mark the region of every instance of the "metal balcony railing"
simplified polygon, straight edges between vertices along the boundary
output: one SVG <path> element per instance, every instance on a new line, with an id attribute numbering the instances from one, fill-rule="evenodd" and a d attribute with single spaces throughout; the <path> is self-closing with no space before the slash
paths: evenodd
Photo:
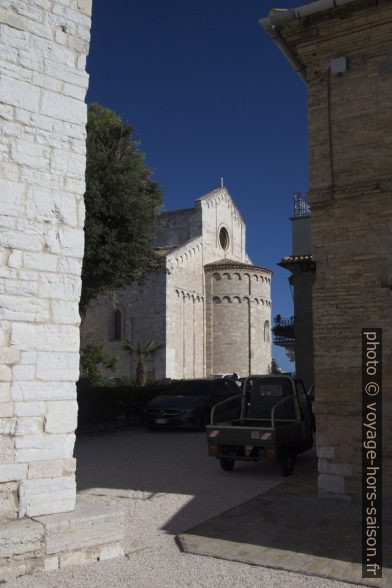
<path id="1" fill-rule="evenodd" d="M 311 211 L 306 195 L 302 193 L 295 193 L 294 196 L 294 217 L 299 217 L 308 215 L 312 212 Z"/>
<path id="2" fill-rule="evenodd" d="M 274 341 L 273 342 L 278 345 L 290 344 L 295 342 L 294 321 L 294 317 L 287 318 L 283 318 L 278 314 L 274 319 L 274 325 L 272 329 Z"/>

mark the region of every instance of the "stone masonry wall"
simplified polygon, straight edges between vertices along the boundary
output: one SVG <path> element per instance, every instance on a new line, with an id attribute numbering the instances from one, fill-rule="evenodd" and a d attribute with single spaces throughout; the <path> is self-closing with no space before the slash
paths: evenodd
<path id="1" fill-rule="evenodd" d="M 208 374 L 217 373 L 228 373 L 235 372 L 242 377 L 251 374 L 266 374 L 271 362 L 271 272 L 253 266 L 235 265 L 229 266 L 217 263 L 206 268 L 206 318 L 207 322 L 206 355 L 207 370 Z"/>
<path id="2" fill-rule="evenodd" d="M 79 369 L 79 314 L 80 278 L 83 250 L 85 147 L 86 106 L 84 102 L 88 79 L 85 66 L 89 45 L 91 0 L 0 0 L 0 155 L 1 159 L 0 242 L 0 517 L 4 519 L 69 511 L 75 506 L 75 462 L 73 455 L 77 410 L 75 386 Z"/>
<path id="3" fill-rule="evenodd" d="M 307 66 L 308 86 L 310 173 L 311 184 L 309 198 L 312 209 L 312 241 L 317 270 L 313 299 L 317 430 L 320 495 L 360 495 L 361 453 L 361 328 L 383 328 L 383 480 L 385 493 L 392 493 L 392 332 L 392 297 L 389 285 L 392 275 L 391 239 L 392 219 L 392 151 L 391 146 L 392 110 L 392 4 L 386 0 L 370 1 L 363 0 L 339 9 L 330 10 L 284 27 L 283 35 Z M 347 71 L 340 74 L 331 73 L 331 61 L 341 57 L 347 58 Z"/>

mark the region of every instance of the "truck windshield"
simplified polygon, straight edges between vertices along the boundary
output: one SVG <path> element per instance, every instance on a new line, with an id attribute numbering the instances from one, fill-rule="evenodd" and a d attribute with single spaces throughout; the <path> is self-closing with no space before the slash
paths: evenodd
<path id="1" fill-rule="evenodd" d="M 165 391 L 165 395 L 180 396 L 205 396 L 210 394 L 211 388 L 212 383 L 204 380 L 197 381 L 180 382 L 177 382 L 170 385 Z"/>

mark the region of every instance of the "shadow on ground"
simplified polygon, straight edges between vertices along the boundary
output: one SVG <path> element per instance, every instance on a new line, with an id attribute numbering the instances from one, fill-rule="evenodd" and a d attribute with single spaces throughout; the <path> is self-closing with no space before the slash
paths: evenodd
<path id="1" fill-rule="evenodd" d="M 230 508 L 250 499 L 283 481 L 278 464 L 272 463 L 239 463 L 232 472 L 223 472 L 215 458 L 208 457 L 205 433 L 184 431 L 147 431 L 142 428 L 136 427 L 130 430 L 107 434 L 78 436 L 76 446 L 78 492 L 121 499 L 127 504 L 127 500 L 156 503 L 165 495 L 171 495 L 172 507 L 166 518 L 155 522 L 166 532 L 177 534 Z M 314 452 L 308 452 L 298 458 L 295 476 L 301 476 L 306 472 L 315 471 L 316 463 Z"/>

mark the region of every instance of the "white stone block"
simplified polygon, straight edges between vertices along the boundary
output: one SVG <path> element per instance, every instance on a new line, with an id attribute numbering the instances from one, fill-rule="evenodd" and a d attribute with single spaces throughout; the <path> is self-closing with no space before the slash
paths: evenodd
<path id="1" fill-rule="evenodd" d="M 67 275 L 54 273 L 49 273 L 47 274 L 41 273 L 39 281 L 39 296 L 42 298 L 47 298 L 67 300 L 75 300 L 75 304 L 80 297 L 81 289 L 81 280 L 77 277 L 71 275 Z"/>
<path id="2" fill-rule="evenodd" d="M 15 430 L 15 436 L 30 435 L 38 435 L 44 432 L 43 431 L 44 417 L 34 417 L 28 416 L 30 417 L 19 417 L 17 420 Z"/>
<path id="3" fill-rule="evenodd" d="M 55 351 L 65 351 L 74 352 L 79 350 L 79 330 L 77 327 L 68 325 L 54 325 L 48 324 L 40 325 L 36 325 L 25 323 L 16 323 L 12 325 L 11 342 L 12 346 L 24 350 Z"/>
<path id="4" fill-rule="evenodd" d="M 5 229 L 0 232 L 0 246 L 8 247 L 14 249 L 23 249 L 29 251 L 40 251 L 42 248 L 42 244 L 40 236 L 38 234 L 34 235 L 29 234 L 25 234 L 21 231 L 14 230 L 10 229 Z"/>
<path id="5" fill-rule="evenodd" d="M 3 282 L 4 289 L 4 293 L 8 295 L 26 297 L 35 297 L 38 292 L 38 281 L 23 281 L 16 279 L 5 279 Z"/>
<path id="6" fill-rule="evenodd" d="M 0 558 L 13 558 L 18 555 L 31 556 L 43 553 L 44 537 L 45 529 L 41 524 L 30 519 L 3 522 L 0 537 Z"/>
<path id="7" fill-rule="evenodd" d="M 0 417 L 12 417 L 14 413 L 14 406 L 13 402 L 0 402 Z"/>
<path id="8" fill-rule="evenodd" d="M 10 464 L 14 463 L 14 445 L 13 438 L 6 436 L 0 436 L 0 464 Z"/>
<path id="9" fill-rule="evenodd" d="M 0 418 L 0 434 L 3 435 L 13 435 L 15 431 L 16 423 L 16 419 L 14 418 Z"/>
<path id="10" fill-rule="evenodd" d="M 21 515 L 30 517 L 48 514 L 72 511 L 74 509 L 76 501 L 76 487 L 74 478 L 70 476 L 66 477 L 50 479 L 46 478 L 45 479 L 23 480 L 20 486 L 20 511 Z"/>
<path id="11" fill-rule="evenodd" d="M 19 250 L 12 250 L 9 256 L 8 261 L 8 266 L 11 268 L 20 268 L 22 265 L 22 252 Z"/>
<path id="12" fill-rule="evenodd" d="M 18 481 L 26 478 L 27 474 L 27 464 L 7 464 L 5 465 L 0 465 L 0 482 Z"/>
<path id="13" fill-rule="evenodd" d="M 10 382 L 12 378 L 12 372 L 11 368 L 5 365 L 0 365 L 0 382 Z"/>
<path id="14" fill-rule="evenodd" d="M 67 67 L 65 66 L 60 68 L 54 63 L 48 60 L 45 64 L 45 73 L 50 77 L 70 83 L 74 85 L 78 85 L 84 88 L 87 88 L 88 82 L 88 75 L 85 71 L 75 70 L 75 68 Z M 72 122 L 78 122 L 76 121 L 69 121 Z"/>
<path id="15" fill-rule="evenodd" d="M 14 321 L 45 322 L 49 320 L 49 302 L 35 298 L 16 296 L 8 296 L 4 295 L 1 300 L 0 313 L 0 319 Z M 30 292 L 32 287 L 33 292 L 36 292 L 36 286 L 31 284 L 31 282 L 24 282 L 17 285 L 16 293 L 26 292 L 22 285 L 27 283 L 27 292 Z M 8 286 L 6 291 L 9 291 Z M 14 283 L 13 282 L 12 287 L 13 289 Z"/>
<path id="16" fill-rule="evenodd" d="M 24 195 L 25 187 L 23 184 L 14 182 L 13 181 L 0 179 L 0 192 L 1 196 L 0 201 L 0 215 L 21 216 L 24 214 Z"/>
<path id="17" fill-rule="evenodd" d="M 11 106 L 4 104 L 0 104 L 0 118 L 10 121 L 14 121 L 14 108 Z"/>
<path id="18" fill-rule="evenodd" d="M 67 468 L 68 461 L 77 461 L 72 458 L 69 460 L 65 459 L 63 460 L 41 461 L 34 462 L 29 464 L 27 477 L 30 479 L 43 478 L 56 478 L 61 477 L 66 474 L 64 472 Z M 75 472 L 75 468 L 71 471 L 69 471 L 67 475 Z"/>
<path id="19" fill-rule="evenodd" d="M 73 400 L 76 395 L 75 385 L 74 382 L 56 382 L 52 381 L 48 382 L 42 381 L 33 381 L 31 382 L 17 381 L 12 384 L 11 390 L 13 401 L 29 401 L 54 400 Z"/>
<path id="20" fill-rule="evenodd" d="M 0 385 L 0 402 L 7 402 L 11 401 L 11 384 L 8 382 L 1 382 Z"/>
<path id="21" fill-rule="evenodd" d="M 46 405 L 44 401 L 40 401 L 28 402 L 22 401 L 20 402 L 15 402 L 15 416 L 42 416 L 46 414 Z"/>
<path id="22" fill-rule="evenodd" d="M 79 379 L 79 353 L 39 352 L 37 354 L 36 377 L 41 380 L 64 381 L 73 382 Z"/>
<path id="23" fill-rule="evenodd" d="M 59 263 L 59 272 L 66 274 L 73 274 L 79 276 L 81 275 L 82 265 L 82 259 L 76 259 L 68 257 L 61 257 Z"/>
<path id="24" fill-rule="evenodd" d="M 52 434 L 47 434 L 43 436 L 42 435 L 15 437 L 15 461 L 18 463 L 29 463 L 34 461 L 57 460 L 71 457 L 74 449 L 75 435 L 71 434 L 58 435 Z"/>
<path id="25" fill-rule="evenodd" d="M 38 275 L 36 271 L 20 269 L 18 273 L 18 276 L 20 280 L 34 281 L 38 279 Z"/>
<path id="26" fill-rule="evenodd" d="M 37 352 L 35 351 L 22 351 L 20 355 L 20 358 L 19 365 L 34 365 L 36 362 L 36 358 Z"/>
<path id="27" fill-rule="evenodd" d="M 11 147 L 11 156 L 14 162 L 19 164 L 38 169 L 49 169 L 49 163 L 50 153 L 48 149 L 43 146 L 36 143 L 21 140 L 17 139 L 12 142 Z"/>
<path id="28" fill-rule="evenodd" d="M 45 431 L 48 433 L 73 433 L 77 426 L 77 415 L 78 409 L 77 400 L 64 402 L 47 402 L 47 413 L 45 421 Z"/>
<path id="29" fill-rule="evenodd" d="M 121 544 L 117 542 L 117 544 L 108 545 L 103 547 L 100 552 L 99 556 L 99 560 L 103 561 L 106 560 L 118 557 L 120 557 L 124 556 L 124 550 Z"/>
<path id="30" fill-rule="evenodd" d="M 13 382 L 20 381 L 25 381 L 29 382 L 35 380 L 35 365 L 18 365 L 13 367 L 12 373 L 13 373 Z"/>
<path id="31" fill-rule="evenodd" d="M 78 305 L 73 302 L 57 301 L 52 301 L 52 314 L 54 322 L 60 324 L 72 324 L 79 325 L 80 321 L 80 317 L 78 307 Z"/>
<path id="32" fill-rule="evenodd" d="M 86 125 L 86 105 L 79 100 L 46 90 L 42 90 L 42 99 L 40 113 L 58 119 L 83 125 Z M 64 68 L 57 68 L 62 70 Z"/>
<path id="33" fill-rule="evenodd" d="M 63 89 L 64 93 L 68 96 L 70 96 L 78 100 L 84 101 L 86 94 L 86 89 L 79 86 L 75 86 L 71 84 L 68 84 L 64 83 Z"/>
<path id="34" fill-rule="evenodd" d="M 51 161 L 51 167 L 54 171 L 63 173 L 63 174 L 68 176 L 81 177 L 85 172 L 85 156 L 77 153 L 72 153 L 57 149 L 53 151 Z"/>
<path id="35" fill-rule="evenodd" d="M 57 264 L 58 256 L 56 255 L 41 253 L 24 253 L 24 265 L 26 268 L 45 271 L 57 271 Z"/>
<path id="36" fill-rule="evenodd" d="M 77 214 L 76 201 L 74 195 L 36 186 L 31 186 L 28 192 L 26 203 L 26 211 L 29 218 L 41 221 L 49 221 L 61 224 L 65 224 L 71 226 L 76 226 L 77 222 Z"/>
<path id="37" fill-rule="evenodd" d="M 0 347 L 0 363 L 3 364 L 12 365 L 17 364 L 20 358 L 20 351 L 11 347 Z"/>
<path id="38" fill-rule="evenodd" d="M 13 26 L 9 26 L 1 25 L 0 30 L 0 35 L 1 41 L 3 45 L 12 47 L 18 49 L 28 49 L 29 45 L 29 35 L 26 31 L 17 29 Z M 23 21 L 18 25 L 24 28 Z"/>

